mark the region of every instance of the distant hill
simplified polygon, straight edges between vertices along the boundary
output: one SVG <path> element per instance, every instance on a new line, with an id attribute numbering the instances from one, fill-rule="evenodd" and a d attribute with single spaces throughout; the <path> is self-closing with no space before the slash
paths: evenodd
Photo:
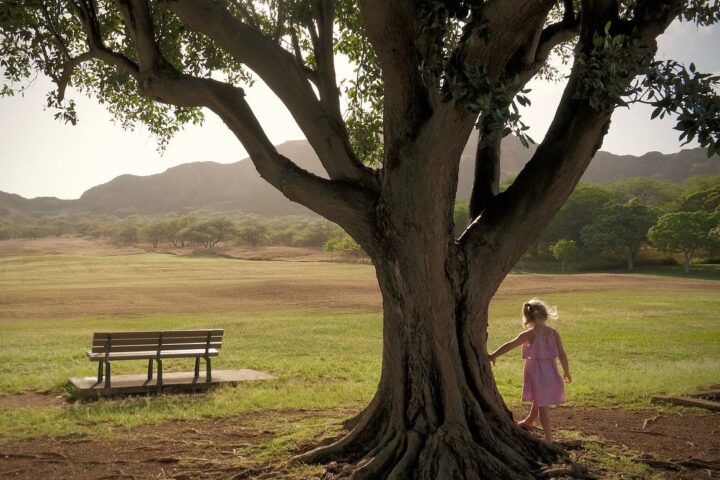
<path id="1" fill-rule="evenodd" d="M 248 158 L 232 164 L 221 164 L 213 162 L 196 162 L 173 167 L 162 173 L 143 177 L 130 175 L 120 176 L 105 184 L 94 187 L 85 192 L 77 202 L 77 208 L 91 213 L 140 214 L 161 214 L 202 209 L 223 211 L 238 210 L 267 216 L 311 213 L 305 207 L 289 201 L 279 192 L 260 177 Z M 317 174 L 322 173 L 322 166 L 307 141 L 290 141 L 277 146 L 280 153 L 293 159 L 303 168 Z"/>
<path id="2" fill-rule="evenodd" d="M 221 164 L 213 162 L 195 162 L 173 167 L 162 173 L 148 176 L 122 175 L 109 182 L 89 189 L 78 200 L 62 200 L 51 197 L 26 199 L 17 195 L 0 192 L 0 217 L 34 213 L 49 214 L 62 212 L 124 215 L 135 214 L 163 214 L 204 209 L 222 211 L 238 210 L 267 216 L 311 213 L 307 209 L 289 201 L 261 178 L 250 161 L 246 159 L 230 164 Z M 703 149 L 688 149 L 672 154 L 651 152 L 639 157 L 626 155 L 620 156 L 600 151 L 594 158 L 583 179 L 595 183 L 613 181 L 636 176 L 643 176 L 661 180 L 682 181 L 691 176 L 720 173 L 720 162 L 715 158 L 708 159 Z M 277 147 L 280 152 L 297 163 L 300 167 L 319 175 L 324 175 L 320 162 L 309 144 L 303 140 L 284 142 Z M 501 171 L 503 178 L 517 174 L 534 152 L 535 148 L 525 149 L 515 137 L 507 137 L 503 142 L 503 153 Z M 477 138 L 475 134 L 467 144 L 461 160 L 458 197 L 466 199 L 470 195 Z"/>
<path id="3" fill-rule="evenodd" d="M 0 191 L 0 218 L 5 218 L 35 212 L 57 212 L 71 209 L 77 200 L 64 200 L 53 197 L 39 197 L 31 199 L 27 199 L 18 195 Z"/>

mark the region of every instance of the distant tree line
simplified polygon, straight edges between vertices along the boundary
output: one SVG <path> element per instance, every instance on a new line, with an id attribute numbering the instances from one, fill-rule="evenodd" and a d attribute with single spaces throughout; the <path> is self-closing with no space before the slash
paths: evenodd
<path id="1" fill-rule="evenodd" d="M 241 214 L 233 215 L 201 211 L 187 214 L 172 214 L 162 217 L 154 217 L 133 215 L 122 218 L 104 215 L 86 216 L 59 215 L 55 216 L 17 216 L 13 218 L 0 218 L 0 239 L 19 238 L 38 238 L 71 234 L 83 236 L 117 245 L 141 245 L 154 247 L 191 248 L 209 249 L 226 245 L 264 246 L 323 247 L 329 242 L 336 242 L 349 238 L 340 227 L 326 220 L 307 216 L 294 216 L 267 218 Z"/>
<path id="2" fill-rule="evenodd" d="M 563 272 L 568 262 L 583 260 L 592 268 L 605 267 L 622 260 L 630 271 L 635 268 L 640 252 L 648 247 L 662 255 L 679 255 L 687 271 L 692 260 L 700 255 L 713 262 L 719 262 L 720 252 L 720 175 L 693 177 L 683 184 L 640 177 L 604 184 L 581 183 L 551 223 L 540 235 L 523 260 L 560 260 Z M 24 215 L 0 211 L 0 240 L 14 238 L 38 238 L 71 234 L 80 235 L 119 245 L 142 245 L 147 247 L 198 248 L 208 249 L 228 245 L 310 247 L 323 249 L 331 258 L 349 261 L 365 258 L 364 252 L 340 227 L 326 220 L 305 216 L 293 216 L 266 218 L 239 213 L 222 213 L 203 211 L 154 217 L 133 215 L 124 217 L 101 215 Z M 457 202 L 455 210 L 456 235 L 460 235 L 467 225 L 468 207 L 467 202 Z"/>
<path id="3" fill-rule="evenodd" d="M 682 184 L 640 177 L 604 184 L 581 183 L 551 223 L 541 234 L 524 257 L 528 260 L 544 260 L 555 259 L 561 262 L 563 272 L 568 261 L 583 260 L 592 267 L 607 266 L 622 259 L 630 270 L 634 270 L 640 251 L 647 247 L 663 255 L 680 254 L 687 272 L 692 258 L 702 253 L 709 262 L 717 263 L 720 255 L 720 175 L 692 177 Z M 456 206 L 456 228 L 459 235 L 467 224 L 467 205 L 459 202 Z"/>

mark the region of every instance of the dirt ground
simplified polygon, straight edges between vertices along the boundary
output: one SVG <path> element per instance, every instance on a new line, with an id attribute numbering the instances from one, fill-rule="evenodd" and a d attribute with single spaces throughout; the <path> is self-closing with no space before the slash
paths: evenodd
<path id="1" fill-rule="evenodd" d="M 327 418 L 330 423 L 353 415 L 351 411 L 269 411 L 245 414 L 239 417 L 171 422 L 118 431 L 113 439 L 72 437 L 14 442 L 0 441 L 0 479 L 138 479 L 161 478 L 188 479 L 300 479 L 284 459 L 264 463 L 252 457 L 253 446 L 266 445 L 281 434 L 276 426 L 316 418 Z M 577 448 L 576 436 L 600 447 L 605 455 L 639 458 L 659 462 L 681 462 L 691 458 L 712 462 L 720 461 L 720 415 L 690 411 L 627 410 L 586 407 L 561 407 L 553 410 L 552 416 L 562 442 L 568 447 Z M 0 397 L 3 406 L 9 403 L 57 406 L 64 402 L 61 398 L 33 393 Z M 660 475 L 672 479 L 720 478 L 720 472 L 685 466 L 680 470 L 657 470 Z M 514 414 L 519 418 L 525 413 L 517 409 Z"/>

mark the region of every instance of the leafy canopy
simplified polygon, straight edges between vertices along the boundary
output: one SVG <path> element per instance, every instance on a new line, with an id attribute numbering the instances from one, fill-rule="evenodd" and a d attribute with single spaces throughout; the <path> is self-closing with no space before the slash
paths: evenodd
<path id="1" fill-rule="evenodd" d="M 675 61 L 649 62 L 643 58 L 636 59 L 642 75 L 629 88 L 626 81 L 636 75 L 628 66 L 627 57 L 637 50 L 632 34 L 620 33 L 618 23 L 608 22 L 603 33 L 595 34 L 592 51 L 587 55 L 574 54 L 572 48 L 577 39 L 573 34 L 580 14 L 580 2 L 558 2 L 547 17 L 546 25 L 566 26 L 570 35 L 557 42 L 532 72 L 509 72 L 500 79 L 489 79 L 485 66 L 462 63 L 457 47 L 472 34 L 491 42 L 485 25 L 473 16 L 484 2 L 423 0 L 420 4 L 420 32 L 435 32 L 433 44 L 425 45 L 427 61 L 422 65 L 424 79 L 438 87 L 447 101 L 453 101 L 481 117 L 479 126 L 487 137 L 516 133 L 525 144 L 530 141 L 518 107 L 530 105 L 524 85 L 534 76 L 557 80 L 563 75 L 556 65 L 570 62 L 574 56 L 586 71 L 579 95 L 588 97 L 596 108 L 640 102 L 654 106 L 653 116 L 677 115 L 677 125 L 682 141 L 697 140 L 710 154 L 720 151 L 720 101 L 718 97 L 719 76 L 698 72 L 693 63 L 687 67 Z M 144 123 L 157 138 L 161 150 L 184 125 L 203 122 L 201 109 L 169 105 L 138 94 L 137 80 L 124 67 L 138 63 L 137 44 L 123 21 L 124 0 L 7 0 L 0 3 L 0 66 L 4 72 L 0 95 L 20 94 L 38 73 L 49 77 L 58 87 L 47 95 L 47 105 L 60 120 L 74 124 L 78 120 L 73 99 L 64 99 L 67 85 L 105 105 L 122 127 L 131 128 Z M 354 76 L 339 83 L 339 93 L 343 98 L 345 127 L 356 155 L 367 164 L 381 163 L 384 153 L 383 138 L 384 80 L 375 52 L 367 40 L 356 1 L 339 0 L 334 3 L 333 51 L 353 64 Z M 168 1 L 149 1 L 156 42 L 163 59 L 178 72 L 201 78 L 212 78 L 234 85 L 248 86 L 256 80 L 255 74 L 233 55 L 203 35 L 189 28 L 168 9 Z M 227 0 L 222 3 L 234 17 L 266 39 L 278 44 L 305 65 L 310 78 L 323 68 L 317 56 L 320 24 L 315 14 L 317 2 L 306 0 Z M 716 1 L 692 0 L 686 3 L 681 18 L 703 26 L 720 21 L 720 8 Z M 629 18 L 635 2 L 619 2 L 622 15 Z"/>
<path id="2" fill-rule="evenodd" d="M 697 249 L 709 246 L 710 232 L 720 221 L 720 213 L 711 214 L 706 212 L 699 211 L 697 212 L 677 212 L 664 215 L 658 220 L 657 224 L 650 229 L 648 236 L 653 245 L 662 250 L 670 252 L 677 251 L 683 251 L 687 256 Z"/>
<path id="3" fill-rule="evenodd" d="M 635 198 L 624 204 L 616 204 L 612 203 L 605 206 L 594 222 L 584 228 L 581 232 L 584 246 L 590 251 L 601 252 L 606 250 L 623 249 L 634 255 L 639 250 L 647 235 L 648 229 L 655 223 L 656 217 L 649 208 Z"/>

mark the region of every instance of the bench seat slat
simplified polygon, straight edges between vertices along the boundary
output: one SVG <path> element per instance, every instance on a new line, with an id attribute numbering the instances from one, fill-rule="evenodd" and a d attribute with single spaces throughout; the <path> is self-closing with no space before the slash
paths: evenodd
<path id="1" fill-rule="evenodd" d="M 109 354 L 109 360 L 123 360 L 144 359 L 157 358 L 157 351 L 134 351 L 130 352 L 117 352 Z M 200 357 L 205 356 L 205 349 L 190 349 L 188 350 L 172 350 L 160 352 L 160 358 Z M 106 357 L 104 353 L 94 353 L 88 350 L 85 355 L 92 361 L 104 361 Z M 218 356 L 220 351 L 216 349 L 210 349 L 207 356 Z"/>
<path id="2" fill-rule="evenodd" d="M 222 342 L 211 342 L 208 346 L 207 342 L 194 342 L 190 343 L 170 344 L 169 345 L 163 344 L 161 348 L 163 350 L 181 350 L 204 349 L 207 347 L 217 349 L 219 350 L 222 346 Z"/>
<path id="3" fill-rule="evenodd" d="M 182 343 L 167 345 L 163 344 L 161 350 L 191 350 L 195 349 L 199 350 L 203 350 L 207 347 L 215 349 L 219 349 L 223 346 L 221 342 L 211 342 L 209 345 L 205 342 L 195 342 L 193 343 Z M 111 353 L 144 351 L 157 351 L 159 345 L 157 344 L 133 345 L 120 345 L 122 346 L 111 345 L 109 352 Z M 106 346 L 93 346 L 91 350 L 94 353 L 103 353 L 107 351 Z"/>

